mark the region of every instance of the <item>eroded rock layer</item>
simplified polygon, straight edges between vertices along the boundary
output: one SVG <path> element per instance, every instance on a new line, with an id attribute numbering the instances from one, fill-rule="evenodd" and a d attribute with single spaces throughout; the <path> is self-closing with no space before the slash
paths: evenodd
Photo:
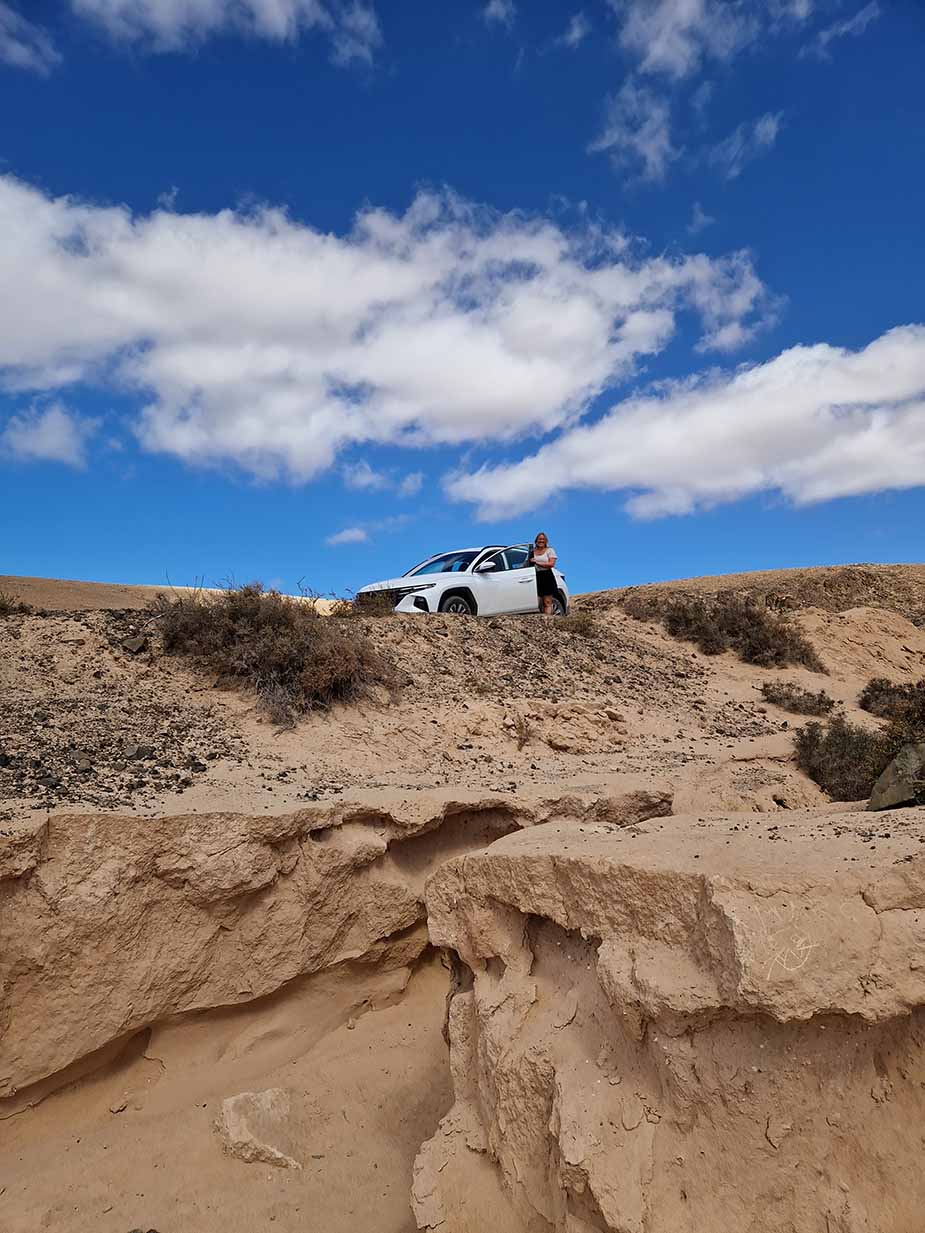
<path id="1" fill-rule="evenodd" d="M 286 815 L 254 817 L 227 813 L 154 819 L 109 815 L 59 816 L 16 824 L 0 834 L 0 1098 L 6 1097 L 116 1040 L 175 1014 L 250 1001 L 277 990 L 290 980 L 371 953 L 386 940 L 408 932 L 409 963 L 425 944 L 423 889 L 427 875 L 442 861 L 538 821 L 592 817 L 623 825 L 670 810 L 670 795 L 635 791 L 603 800 L 572 795 L 525 805 L 498 796 L 436 799 L 417 794 L 375 807 L 356 804 L 311 807 Z"/>
<path id="2" fill-rule="evenodd" d="M 472 974 L 471 988 L 461 979 L 449 1013 L 455 1105 L 415 1164 L 414 1205 L 419 1227 L 451 1232 L 469 1227 L 458 1195 L 488 1160 L 525 1230 L 609 1233 L 816 1233 L 912 1233 L 925 1209 L 925 1180 L 917 1164 L 925 1115 L 925 822 L 920 811 L 906 810 L 872 832 L 870 815 L 790 815 L 785 827 L 745 826 L 745 818 L 674 818 L 621 831 L 551 825 L 517 834 L 442 866 L 427 886 L 431 941 L 455 951 Z"/>

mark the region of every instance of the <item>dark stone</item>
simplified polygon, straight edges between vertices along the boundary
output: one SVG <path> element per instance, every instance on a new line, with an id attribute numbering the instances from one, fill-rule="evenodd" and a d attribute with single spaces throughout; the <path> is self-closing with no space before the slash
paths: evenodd
<path id="1" fill-rule="evenodd" d="M 12 757 L 0 748 L 0 768 L 6 768 L 11 766 L 13 762 Z"/>
<path id="2" fill-rule="evenodd" d="M 39 786 L 49 789 L 55 788 L 60 785 L 60 781 L 54 774 L 46 774 L 37 777 L 37 782 Z"/>
<path id="3" fill-rule="evenodd" d="M 925 804 L 925 741 L 917 743 L 905 745 L 875 783 L 867 809 L 873 811 L 904 805 Z"/>

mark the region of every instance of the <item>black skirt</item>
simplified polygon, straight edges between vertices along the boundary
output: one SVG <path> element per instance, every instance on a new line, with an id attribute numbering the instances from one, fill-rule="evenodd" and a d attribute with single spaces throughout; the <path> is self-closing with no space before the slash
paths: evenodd
<path id="1" fill-rule="evenodd" d="M 557 585 L 553 570 L 548 568 L 542 568 L 536 567 L 537 583 L 537 592 L 539 597 L 555 596 L 557 592 Z"/>

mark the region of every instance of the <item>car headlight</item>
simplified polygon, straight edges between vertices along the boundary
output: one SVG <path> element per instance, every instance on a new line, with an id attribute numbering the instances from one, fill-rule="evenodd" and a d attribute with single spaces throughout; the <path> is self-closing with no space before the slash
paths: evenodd
<path id="1" fill-rule="evenodd" d="M 399 597 L 403 597 L 418 592 L 433 588 L 437 584 L 433 583 L 421 584 L 398 588 L 395 593 Z"/>

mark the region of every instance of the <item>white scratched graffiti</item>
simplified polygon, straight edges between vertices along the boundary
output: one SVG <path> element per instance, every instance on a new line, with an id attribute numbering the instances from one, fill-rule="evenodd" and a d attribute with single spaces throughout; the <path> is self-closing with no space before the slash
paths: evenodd
<path id="1" fill-rule="evenodd" d="M 803 969 L 821 944 L 818 934 L 819 926 L 834 926 L 838 923 L 834 914 L 820 904 L 815 904 L 808 911 L 805 903 L 783 902 L 749 903 L 726 908 L 728 917 L 735 923 L 737 942 L 746 959 L 766 970 L 765 977 L 769 981 L 776 973 L 793 974 Z"/>

